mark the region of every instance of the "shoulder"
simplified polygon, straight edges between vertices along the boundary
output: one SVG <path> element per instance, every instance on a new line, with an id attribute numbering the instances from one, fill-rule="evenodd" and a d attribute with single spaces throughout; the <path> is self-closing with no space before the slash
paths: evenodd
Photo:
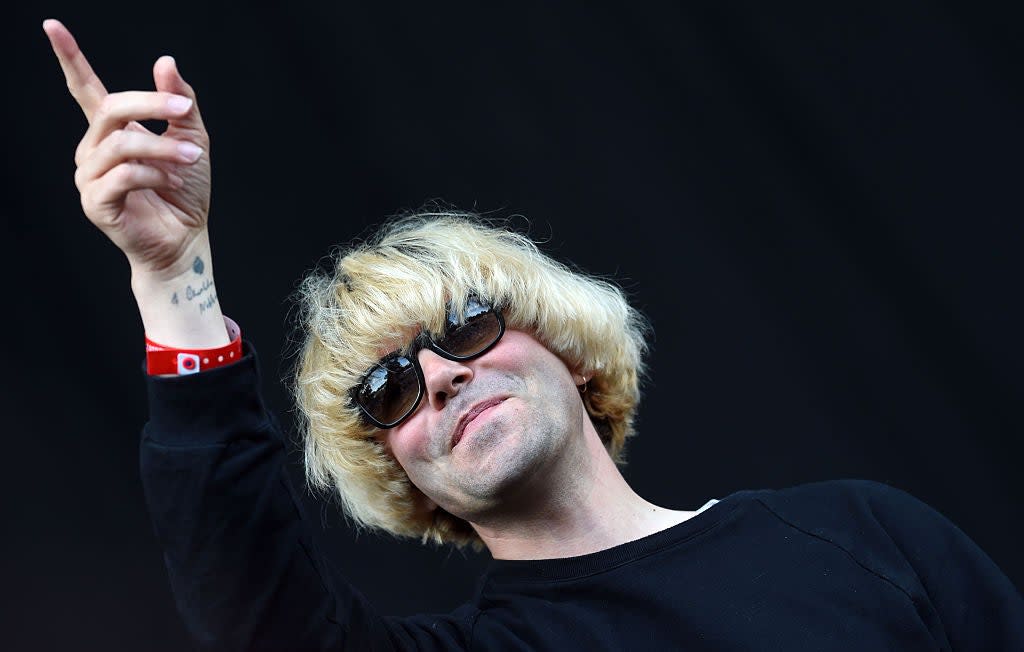
<path id="1" fill-rule="evenodd" d="M 747 497 L 769 505 L 788 509 L 827 510 L 832 513 L 838 507 L 848 507 L 870 505 L 884 508 L 888 505 L 910 502 L 922 503 L 907 492 L 894 486 L 873 480 L 850 478 L 811 482 L 779 489 L 763 489 L 737 492 Z"/>
<path id="2" fill-rule="evenodd" d="M 956 649 L 1024 649 L 1017 645 L 1005 645 L 1007 641 L 1021 642 L 1024 632 L 1020 626 L 1024 606 L 1019 593 L 994 562 L 959 528 L 936 509 L 904 490 L 879 482 L 857 478 L 805 484 L 784 489 L 743 492 L 795 532 L 827 542 L 840 548 L 859 565 L 905 592 L 915 603 L 936 610 Z"/>
<path id="3" fill-rule="evenodd" d="M 777 493 L 795 498 L 802 498 L 825 497 L 835 499 L 848 498 L 882 500 L 897 499 L 904 497 L 910 497 L 910 494 L 894 486 L 877 481 L 864 479 L 848 478 L 815 482 L 798 485 L 781 490 Z"/>
<path id="4" fill-rule="evenodd" d="M 861 479 L 837 479 L 803 484 L 781 489 L 766 489 L 737 492 L 737 496 L 755 503 L 789 526 L 850 549 L 869 541 L 876 544 L 900 538 L 909 532 L 920 532 L 923 527 L 931 528 L 944 525 L 945 519 L 933 509 L 904 490 L 876 481 Z"/>
<path id="5" fill-rule="evenodd" d="M 791 509 L 807 509 L 811 510 L 827 508 L 831 511 L 838 505 L 863 504 L 867 502 L 882 503 L 897 502 L 916 499 L 908 493 L 898 488 L 881 482 L 863 479 L 848 478 L 831 480 L 810 482 L 779 489 L 747 489 L 736 492 L 728 497 L 755 501 L 768 505 L 782 507 L 787 505 Z"/>
<path id="6" fill-rule="evenodd" d="M 959 530 L 938 511 L 902 489 L 876 481 L 857 479 L 842 479 L 804 484 L 784 489 L 752 492 L 752 498 L 790 527 L 838 546 L 865 565 L 875 569 L 892 569 L 902 567 L 907 560 L 925 552 L 930 548 L 944 548 L 950 537 L 961 537 Z"/>
<path id="7" fill-rule="evenodd" d="M 862 479 L 840 479 L 836 480 L 807 483 L 783 489 L 750 492 L 750 496 L 781 518 L 794 525 L 823 533 L 826 529 L 844 529 L 855 527 L 859 530 L 875 528 L 888 529 L 894 519 L 931 520 L 942 517 L 932 508 L 902 489 L 880 482 Z"/>

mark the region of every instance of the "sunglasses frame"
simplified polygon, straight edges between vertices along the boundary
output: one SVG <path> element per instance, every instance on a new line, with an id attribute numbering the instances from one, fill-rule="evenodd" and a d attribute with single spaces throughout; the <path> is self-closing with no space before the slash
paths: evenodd
<path id="1" fill-rule="evenodd" d="M 499 342 L 505 333 L 506 327 L 502 312 L 498 307 L 476 300 L 479 304 L 487 307 L 496 317 L 498 324 L 498 332 L 493 341 L 479 351 L 467 356 L 457 356 L 442 349 L 434 338 L 422 331 L 413 341 L 412 347 L 408 353 L 403 353 L 399 350 L 385 356 L 378 361 L 375 366 L 382 366 L 394 359 L 405 358 L 409 360 L 414 368 L 417 376 L 417 396 L 406 413 L 390 424 L 378 420 L 359 402 L 358 395 L 373 367 L 361 379 L 350 391 L 351 400 L 359 408 L 362 417 L 372 425 L 380 429 L 390 429 L 398 426 L 416 411 L 424 395 L 426 383 L 422 368 L 418 360 L 420 350 L 427 349 L 446 359 L 458 362 L 472 360 L 485 354 Z M 447 328 L 439 339 L 443 341 L 449 332 Z M 465 327 L 465 322 L 455 327 Z"/>

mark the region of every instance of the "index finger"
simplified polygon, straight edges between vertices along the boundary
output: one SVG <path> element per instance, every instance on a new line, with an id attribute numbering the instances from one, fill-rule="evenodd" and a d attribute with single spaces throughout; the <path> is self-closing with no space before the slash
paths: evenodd
<path id="1" fill-rule="evenodd" d="M 87 60 L 69 30 L 56 19 L 48 19 L 43 22 L 43 28 L 47 35 L 64 73 L 68 88 L 87 118 L 91 122 L 93 114 L 103 98 L 107 95 L 107 91 Z"/>

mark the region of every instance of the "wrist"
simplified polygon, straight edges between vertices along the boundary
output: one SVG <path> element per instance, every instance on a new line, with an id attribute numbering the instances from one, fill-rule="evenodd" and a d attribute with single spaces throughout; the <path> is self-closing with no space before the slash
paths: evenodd
<path id="1" fill-rule="evenodd" d="M 204 348 L 169 346 L 155 341 L 148 336 L 145 338 L 146 347 L 147 374 L 152 375 L 183 375 L 194 374 L 237 362 L 242 356 L 241 332 L 238 324 L 224 315 L 223 324 L 230 340 L 227 345 L 211 348 Z"/>
<path id="2" fill-rule="evenodd" d="M 189 252 L 191 259 L 185 269 L 172 275 L 133 269 L 131 284 L 147 338 L 169 347 L 188 349 L 210 349 L 226 345 L 231 341 L 225 324 L 213 275 L 213 267 L 208 248 Z"/>
<path id="3" fill-rule="evenodd" d="M 205 228 L 197 232 L 175 252 L 164 255 L 145 256 L 137 253 L 126 256 L 131 272 L 133 284 L 150 285 L 174 282 L 192 275 L 197 257 L 203 262 L 203 266 L 212 273 L 210 263 L 212 259 L 209 232 Z"/>

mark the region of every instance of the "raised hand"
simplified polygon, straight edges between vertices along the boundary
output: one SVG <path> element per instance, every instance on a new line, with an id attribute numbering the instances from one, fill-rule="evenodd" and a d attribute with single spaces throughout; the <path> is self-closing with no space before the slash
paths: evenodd
<path id="1" fill-rule="evenodd" d="M 207 241 L 206 227 L 210 203 L 211 181 L 209 138 L 199 112 L 194 91 L 179 74 L 174 59 L 163 55 L 152 67 L 156 91 L 107 92 L 70 33 L 58 20 L 48 19 L 42 24 L 63 70 L 70 91 L 90 124 L 74 155 L 77 167 L 75 178 L 85 215 L 125 253 L 134 273 L 169 279 L 181 276 L 193 263 L 197 240 Z M 159 136 L 144 128 L 138 120 L 167 120 L 168 128 Z"/>
<path id="2" fill-rule="evenodd" d="M 180 75 L 171 56 L 158 58 L 152 71 L 157 90 L 108 93 L 68 30 L 58 21 L 49 18 L 42 24 L 65 75 L 68 87 L 90 124 L 76 151 L 76 181 L 85 215 L 121 249 L 128 259 L 132 273 L 131 282 L 147 337 L 167 347 L 198 349 L 221 347 L 229 341 L 216 291 L 207 225 L 211 186 L 209 139 L 197 106 L 195 93 Z M 168 128 L 159 136 L 144 128 L 138 120 L 167 120 Z"/>

